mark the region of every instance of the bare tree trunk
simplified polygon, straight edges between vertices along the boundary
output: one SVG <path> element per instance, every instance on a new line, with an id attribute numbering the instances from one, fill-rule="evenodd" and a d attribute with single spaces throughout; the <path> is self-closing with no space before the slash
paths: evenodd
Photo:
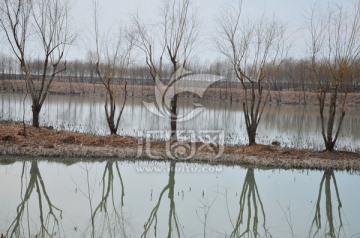
<path id="1" fill-rule="evenodd" d="M 247 127 L 248 139 L 248 143 L 251 147 L 251 145 L 256 145 L 256 136 L 257 126 L 252 123 L 248 129 Z"/>
<path id="2" fill-rule="evenodd" d="M 171 127 L 171 135 L 170 140 L 172 141 L 176 141 L 177 139 L 177 105 L 178 97 L 176 93 L 173 98 L 171 100 L 171 121 L 170 125 Z M 174 75 L 177 69 L 177 64 L 176 59 L 172 58 L 173 68 L 173 73 Z M 170 53 L 169 53 L 170 55 L 172 54 Z"/>
<path id="3" fill-rule="evenodd" d="M 113 135 L 117 133 L 117 131 L 115 127 L 114 118 L 114 116 L 116 108 L 114 101 L 113 94 L 113 92 L 108 92 L 108 94 L 106 97 L 105 105 L 104 105 L 106 116 L 107 121 L 110 131 L 111 134 Z M 109 112 L 108 105 L 110 108 L 110 115 Z M 108 103 L 108 102 L 108 97 L 110 101 L 110 103 Z"/>
<path id="4" fill-rule="evenodd" d="M 335 86 L 334 90 L 331 94 L 329 109 L 329 111 L 327 123 L 324 117 L 324 110 L 325 104 L 326 92 L 323 92 L 319 99 L 320 107 L 320 116 L 322 127 L 322 134 L 325 146 L 325 150 L 328 151 L 333 151 L 341 129 L 342 123 L 346 113 L 344 102 L 342 108 L 342 112 L 339 118 L 339 121 L 336 133 L 334 138 L 333 133 L 334 130 L 337 106 L 338 90 L 338 86 Z M 326 133 L 325 132 L 325 127 L 327 128 Z"/>
<path id="5" fill-rule="evenodd" d="M 247 89 L 245 89 L 245 101 L 243 104 L 244 115 L 245 119 L 245 123 L 248 136 L 248 145 L 256 145 L 256 139 L 257 129 L 262 116 L 263 111 L 265 107 L 269 93 L 267 95 L 264 101 L 263 98 L 263 92 L 262 88 L 261 83 L 258 83 L 258 89 L 256 89 L 255 85 L 252 81 L 251 86 L 251 98 L 249 99 L 247 95 Z M 250 107 L 249 104 L 249 100 L 250 102 Z"/>
<path id="6" fill-rule="evenodd" d="M 39 115 L 41 110 L 41 106 L 39 104 L 35 103 L 33 103 L 32 108 L 33 117 L 32 126 L 38 128 L 39 128 Z"/>
<path id="7" fill-rule="evenodd" d="M 124 99 L 122 103 L 122 106 L 119 113 L 117 117 L 117 119 L 115 119 L 116 109 L 116 98 L 115 100 L 116 95 L 110 88 L 110 84 L 108 84 L 105 87 L 107 91 L 108 95 L 106 96 L 105 105 L 104 105 L 107 123 L 110 131 L 111 135 L 116 135 L 118 130 L 120 120 L 127 100 L 127 82 L 125 82 L 124 93 Z M 109 110 L 110 107 L 110 112 Z"/>
<path id="8" fill-rule="evenodd" d="M 171 133 L 171 140 L 177 141 L 177 132 L 176 134 L 177 128 L 177 100 L 178 96 L 176 94 L 171 100 Z"/>
<path id="9" fill-rule="evenodd" d="M 339 87 L 335 86 L 334 91 L 331 95 L 329 113 L 329 118 L 327 126 L 327 140 L 328 142 L 332 142 L 333 140 L 333 135 L 332 137 L 333 132 L 334 122 L 335 122 L 336 106 L 336 101 L 338 93 L 338 88 Z"/>

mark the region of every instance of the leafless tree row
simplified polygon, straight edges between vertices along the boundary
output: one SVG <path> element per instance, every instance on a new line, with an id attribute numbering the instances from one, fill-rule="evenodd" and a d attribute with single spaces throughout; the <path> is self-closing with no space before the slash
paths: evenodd
<path id="1" fill-rule="evenodd" d="M 11 49 L 19 67 L 15 67 L 10 58 L 3 59 L 0 63 L 2 79 L 19 68 L 32 99 L 33 125 L 39 128 L 39 114 L 52 82 L 56 79 L 71 75 L 84 81 L 102 84 L 106 91 L 105 112 L 110 132 L 116 135 L 122 112 L 126 102 L 127 79 L 140 79 L 141 84 L 149 78 L 160 96 L 171 122 L 171 139 L 176 140 L 178 101 L 177 81 L 192 70 L 197 73 L 212 73 L 226 76 L 229 81 L 218 83 L 224 87 L 234 87 L 233 81 L 237 81 L 245 94 L 242 100 L 247 132 L 250 146 L 256 144 L 256 136 L 264 108 L 269 100 L 269 91 L 290 88 L 303 92 L 303 101 L 306 102 L 306 91 L 316 92 L 322 125 L 322 136 L 327 150 L 332 152 L 336 143 L 346 111 L 347 92 L 359 85 L 360 23 L 360 3 L 356 4 L 349 12 L 342 6 L 331 2 L 325 11 L 323 6 L 315 6 L 310 9 L 308 28 L 310 36 L 308 42 L 310 55 L 302 59 L 289 59 L 290 46 L 287 42 L 287 34 L 285 25 L 274 18 L 267 18 L 264 13 L 259 19 L 243 17 L 242 1 L 236 5 L 225 7 L 218 17 L 218 36 L 215 41 L 217 48 L 225 59 L 200 68 L 198 64 L 190 62 L 199 34 L 199 23 L 191 0 L 164 0 L 160 8 L 159 21 L 146 22 L 138 15 L 133 15 L 131 24 L 127 26 L 123 25 L 117 30 L 109 29 L 105 32 L 99 26 L 98 2 L 94 0 L 94 28 L 95 48 L 89 51 L 87 62 L 71 62 L 71 72 L 64 72 L 69 68 L 65 58 L 65 52 L 75 39 L 69 24 L 68 2 L 58 0 L 5 0 L 0 3 L 0 26 L 7 42 Z M 140 54 L 144 60 L 143 65 L 133 64 L 134 50 Z M 31 49 L 42 50 L 35 58 L 30 56 Z"/>
<path id="2" fill-rule="evenodd" d="M 289 90 L 299 93 L 299 103 L 308 104 L 308 99 L 305 92 L 315 92 L 316 88 L 314 82 L 311 77 L 311 59 L 300 59 L 286 58 L 277 71 L 272 81 L 267 81 L 264 85 L 264 90 L 270 89 L 271 91 L 278 92 Z M 102 83 L 96 72 L 93 54 L 89 54 L 87 61 L 77 60 L 71 60 L 67 61 L 67 70 L 62 72 L 54 78 L 54 82 L 65 82 L 80 85 L 84 83 L 95 85 Z M 237 100 L 233 97 L 230 92 L 241 88 L 241 83 L 232 72 L 232 68 L 226 60 L 219 60 L 207 65 L 200 65 L 192 66 L 193 72 L 201 74 L 214 74 L 224 76 L 223 80 L 212 85 L 213 88 L 225 89 L 228 93 L 224 93 L 219 99 L 233 101 Z M 119 68 L 115 70 L 114 77 L 128 82 L 128 86 L 133 85 L 141 86 L 154 85 L 154 81 L 148 79 L 151 78 L 148 67 L 144 65 L 133 63 L 124 71 Z M 15 60 L 6 56 L 0 56 L 0 89 L 6 80 L 9 85 L 11 80 L 17 80 L 22 79 Z M 360 68 L 360 61 L 358 61 L 352 69 L 350 69 L 349 74 L 355 75 L 347 88 L 348 92 L 360 92 L 360 77 L 358 77 Z M 31 75 L 37 81 L 40 74 L 39 60 L 34 60 L 29 62 Z M 172 67 L 169 65 L 164 66 L 165 82 L 167 82 L 171 76 Z M 328 82 L 324 81 L 324 86 L 329 87 Z M 146 94 L 141 95 L 146 97 Z"/>

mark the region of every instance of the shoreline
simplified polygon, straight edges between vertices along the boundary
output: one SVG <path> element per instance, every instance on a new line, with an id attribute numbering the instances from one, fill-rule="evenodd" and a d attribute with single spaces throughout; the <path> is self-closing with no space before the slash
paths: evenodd
<path id="1" fill-rule="evenodd" d="M 303 91 L 292 89 L 287 89 L 279 91 L 271 90 L 269 95 L 268 104 L 289 105 L 305 105 L 318 106 L 317 94 L 315 92 Z M 62 82 L 54 81 L 50 87 L 49 94 L 54 95 L 83 96 L 102 96 L 106 94 L 103 84 L 77 83 L 70 84 L 67 82 Z M 201 99 L 187 93 L 180 95 L 180 97 L 186 99 L 191 98 L 198 101 L 208 100 L 209 101 L 240 102 L 244 101 L 244 93 L 241 87 L 237 87 L 229 89 L 214 87 L 210 87 L 205 92 Z M 129 84 L 127 87 L 128 96 L 136 98 L 153 98 L 155 90 L 153 85 L 136 85 Z M 0 93 L 24 93 L 25 84 L 23 80 L 4 80 L 0 86 Z M 360 103 L 360 92 L 349 92 L 347 98 L 346 106 L 350 108 L 357 108 Z M 327 97 L 326 104 L 329 104 L 329 97 Z M 339 99 L 342 100 L 342 95 L 339 93 Z"/>
<path id="2" fill-rule="evenodd" d="M 158 156 L 155 158 L 150 158 L 145 152 L 138 156 L 139 144 L 139 139 L 128 137 L 111 135 L 107 136 L 102 136 L 66 131 L 61 131 L 45 128 L 36 128 L 26 125 L 26 136 L 23 135 L 23 125 L 19 124 L 0 122 L 0 164 L 5 164 L 9 161 L 34 160 L 44 160 L 69 164 L 79 162 L 92 162 L 110 160 L 114 160 L 134 162 L 143 161 L 169 161 L 173 160 L 166 155 L 166 141 L 151 141 L 151 155 Z M 205 148 L 196 152 L 194 156 L 187 160 L 181 159 L 175 159 L 177 162 L 232 166 L 238 165 L 240 166 L 261 168 L 266 169 L 299 169 L 322 170 L 356 171 L 360 171 L 360 153 L 340 151 L 331 152 L 321 152 L 304 149 L 292 149 L 269 145 L 241 146 L 235 146 L 225 145 L 222 155 L 218 158 L 214 158 L 216 154 L 207 144 L 199 143 L 195 143 L 198 148 Z"/>

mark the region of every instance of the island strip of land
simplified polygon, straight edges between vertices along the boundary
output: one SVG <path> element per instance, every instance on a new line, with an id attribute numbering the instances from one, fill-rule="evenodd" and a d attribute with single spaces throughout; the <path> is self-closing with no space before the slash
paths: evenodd
<path id="1" fill-rule="evenodd" d="M 151 141 L 151 156 L 145 152 L 144 143 L 137 138 L 112 135 L 107 136 L 93 135 L 68 131 L 60 131 L 49 128 L 35 128 L 25 124 L 25 134 L 24 131 L 24 125 L 20 123 L 4 122 L 0 122 L 0 164 L 5 164 L 15 160 L 43 160 L 54 161 L 64 163 L 74 163 L 80 161 L 100 161 L 110 159 L 132 161 L 167 161 L 170 159 L 166 152 L 168 147 L 166 141 Z M 180 159 L 175 159 L 180 162 L 201 163 L 205 163 L 217 165 L 239 165 L 248 167 L 267 168 L 296 169 L 319 169 L 324 170 L 328 169 L 352 171 L 360 171 L 360 153 L 340 151 L 330 152 L 315 151 L 307 149 L 293 149 L 270 145 L 239 146 L 225 145 L 220 156 L 216 158 L 220 149 L 200 142 L 196 144 L 197 149 L 195 154 L 191 158 L 186 160 Z"/>

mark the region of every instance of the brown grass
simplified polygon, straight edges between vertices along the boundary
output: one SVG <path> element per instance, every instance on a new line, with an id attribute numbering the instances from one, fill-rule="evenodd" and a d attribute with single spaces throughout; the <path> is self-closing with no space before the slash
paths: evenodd
<path id="1" fill-rule="evenodd" d="M 22 124 L 0 123 L 0 155 L 23 156 L 29 156 L 37 158 L 63 158 L 105 158 L 109 157 L 121 159 L 128 159 L 135 158 L 138 147 L 138 139 L 130 137 L 112 135 L 106 136 L 98 136 L 80 133 L 65 131 L 57 131 L 52 129 L 42 128 L 37 129 L 30 126 L 26 125 L 26 137 L 23 132 Z M 225 146 L 223 155 L 219 159 L 213 160 L 214 152 L 206 149 L 199 152 L 188 162 L 200 162 L 226 164 L 234 164 L 250 166 L 278 168 L 332 169 L 347 170 L 360 170 L 360 154 L 356 153 L 339 151 L 335 152 L 319 152 L 308 150 L 303 150 L 291 149 L 267 145 L 257 145 L 253 146 Z M 166 142 L 162 141 L 155 141 L 150 144 L 155 154 L 160 155 L 163 159 L 167 159 L 165 150 L 166 146 Z M 145 156 L 141 156 L 140 159 L 150 159 Z M 205 144 L 197 143 L 197 148 Z"/>
<path id="2" fill-rule="evenodd" d="M 95 136 L 88 134 L 71 132 L 69 131 L 57 131 L 52 129 L 44 128 L 35 128 L 26 124 L 26 133 L 25 137 L 23 132 L 24 132 L 22 124 L 0 123 L 0 144 L 11 143 L 22 147 L 29 146 L 42 146 L 48 148 L 64 145 L 96 146 L 101 147 L 108 146 L 112 147 L 131 146 L 135 146 L 137 143 L 137 139 L 129 137 L 125 137 L 112 135 L 106 136 Z"/>

